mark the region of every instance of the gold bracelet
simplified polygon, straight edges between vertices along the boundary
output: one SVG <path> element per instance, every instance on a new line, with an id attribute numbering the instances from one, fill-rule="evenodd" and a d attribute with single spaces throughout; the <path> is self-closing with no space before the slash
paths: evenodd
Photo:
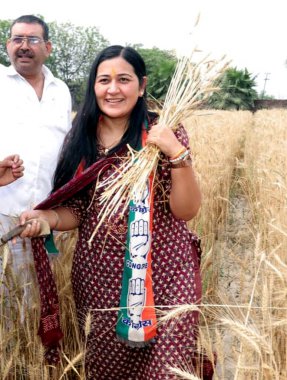
<path id="1" fill-rule="evenodd" d="M 184 145 L 174 156 L 169 158 L 169 160 L 173 160 L 177 159 L 180 155 L 186 151 L 186 147 Z"/>

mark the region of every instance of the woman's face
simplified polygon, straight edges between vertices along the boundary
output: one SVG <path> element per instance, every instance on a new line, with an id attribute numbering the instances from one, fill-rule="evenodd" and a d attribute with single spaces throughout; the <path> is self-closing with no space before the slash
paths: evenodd
<path id="1" fill-rule="evenodd" d="M 143 96 L 146 83 L 146 78 L 145 76 L 141 86 L 132 66 L 126 60 L 121 57 L 116 57 L 102 62 L 98 67 L 94 88 L 98 105 L 103 113 L 110 118 L 128 118 L 137 102 L 138 97 Z"/>

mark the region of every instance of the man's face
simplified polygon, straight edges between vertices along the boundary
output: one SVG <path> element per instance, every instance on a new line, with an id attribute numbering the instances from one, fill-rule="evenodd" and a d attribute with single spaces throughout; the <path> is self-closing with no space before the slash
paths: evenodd
<path id="1" fill-rule="evenodd" d="M 32 77 L 40 72 L 43 64 L 50 54 L 51 50 L 51 42 L 43 40 L 43 31 L 42 26 L 38 24 L 16 23 L 11 30 L 11 35 L 6 45 L 8 54 L 11 62 L 18 73 L 25 77 Z M 24 38 L 24 40 L 16 37 L 37 37 L 33 39 Z"/>

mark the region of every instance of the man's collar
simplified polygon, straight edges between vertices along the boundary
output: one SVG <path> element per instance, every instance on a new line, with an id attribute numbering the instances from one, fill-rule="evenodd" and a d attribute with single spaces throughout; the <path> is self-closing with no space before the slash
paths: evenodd
<path id="1" fill-rule="evenodd" d="M 54 76 L 50 70 L 47 66 L 43 65 L 42 67 L 42 71 L 45 78 L 45 82 L 48 84 L 49 83 L 51 83 L 55 81 L 55 77 Z M 6 72 L 7 76 L 17 76 L 17 75 L 22 77 L 16 70 L 14 66 L 12 65 L 10 65 L 10 66 L 6 68 Z"/>

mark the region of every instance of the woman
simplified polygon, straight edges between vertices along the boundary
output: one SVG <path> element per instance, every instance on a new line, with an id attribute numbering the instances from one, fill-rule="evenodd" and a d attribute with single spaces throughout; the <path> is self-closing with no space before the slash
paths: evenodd
<path id="1" fill-rule="evenodd" d="M 32 218 L 42 218 L 48 221 L 51 229 L 62 231 L 79 228 L 79 236 L 73 259 L 72 282 L 79 323 L 87 348 L 85 367 L 87 379 L 148 380 L 175 379 L 169 370 L 170 365 L 192 371 L 198 319 L 198 312 L 187 313 L 176 321 L 156 326 L 153 304 L 164 306 L 199 302 L 201 295 L 201 284 L 199 270 L 199 245 L 197 237 L 187 230 L 186 222 L 195 216 L 200 206 L 201 196 L 191 164 L 187 134 L 181 125 L 174 134 L 170 127 L 156 124 L 156 114 L 147 111 L 146 98 L 146 70 L 144 61 L 138 53 L 130 47 L 110 46 L 99 53 L 91 68 L 84 104 L 74 120 L 73 127 L 66 140 L 55 175 L 54 191 L 60 188 L 96 162 L 112 161 L 111 165 L 101 170 L 92 185 L 87 186 L 52 210 L 37 210 L 24 212 L 19 220 L 21 224 Z M 154 144 L 161 150 L 161 156 L 153 187 L 148 184 L 144 196 L 139 200 L 141 207 L 137 204 L 127 210 L 124 217 L 115 214 L 100 227 L 89 246 L 88 241 L 98 223 L 98 215 L 101 208 L 99 197 L 104 189 L 96 187 L 96 179 L 102 181 L 114 173 L 128 153 L 127 144 L 138 150 L 143 144 Z M 32 221 L 21 235 L 33 237 L 39 233 L 39 221 Z M 121 311 L 127 310 L 126 317 L 114 310 L 97 311 L 101 309 L 110 309 L 122 307 L 122 301 L 127 305 Z M 124 293 L 124 277 L 131 267 L 134 277 L 126 279 L 128 287 Z M 131 209 L 149 211 L 135 216 L 135 220 L 130 220 Z M 92 316 L 92 324 L 85 336 L 85 322 L 88 316 Z M 147 341 L 141 334 L 146 326 L 150 329 Z M 152 310 L 150 319 L 143 319 L 142 312 Z M 126 327 L 131 330 L 127 338 L 121 330 Z M 152 274 L 152 282 L 147 280 Z"/>

